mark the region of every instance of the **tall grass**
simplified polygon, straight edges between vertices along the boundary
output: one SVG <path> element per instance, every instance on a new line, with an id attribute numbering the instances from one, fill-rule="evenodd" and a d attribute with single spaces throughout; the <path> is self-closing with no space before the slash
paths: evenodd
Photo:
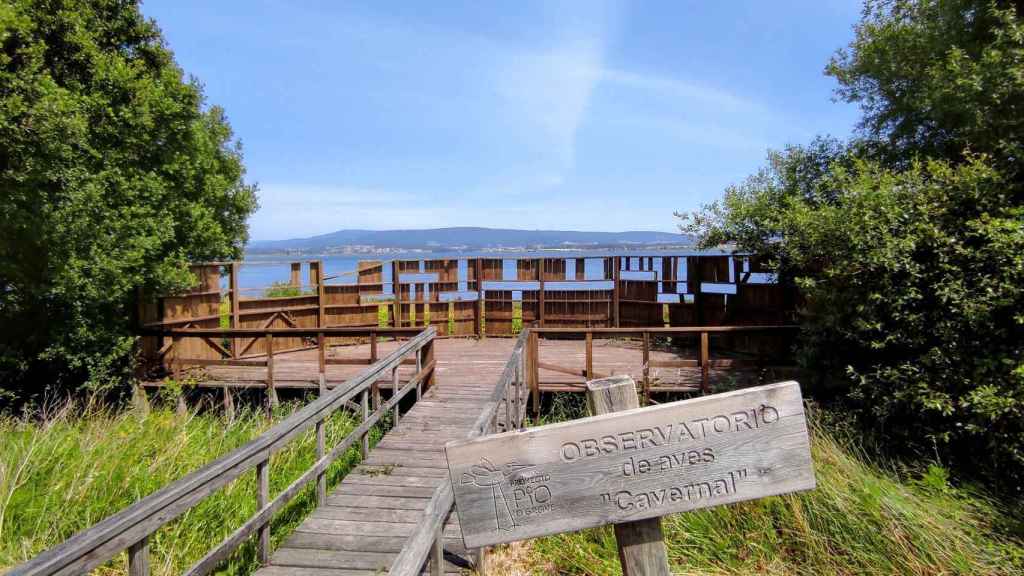
<path id="1" fill-rule="evenodd" d="M 999 528 L 1009 523 L 997 504 L 977 492 L 951 486 L 943 469 L 934 465 L 912 474 L 870 463 L 854 437 L 826 426 L 815 416 L 812 425 L 812 452 L 818 485 L 816 490 L 664 517 L 663 524 L 666 546 L 674 574 L 772 574 L 783 575 L 853 574 L 1024 574 L 1024 544 Z M 506 573 L 621 574 L 614 535 L 609 527 L 533 540 L 525 551 L 512 549 L 517 565 Z M 553 410 L 564 416 L 583 409 L 579 398 L 555 403 Z"/>
<path id="2" fill-rule="evenodd" d="M 132 414 L 97 409 L 81 415 L 78 407 L 70 406 L 44 421 L 0 417 L 0 571 L 22 562 L 152 492 L 245 443 L 294 410 L 299 404 L 287 403 L 268 420 L 259 409 L 242 409 L 232 422 L 211 413 L 178 415 L 173 410 L 157 408 L 141 419 Z M 256 509 L 255 474 L 251 471 L 209 497 L 151 537 L 153 574 L 179 574 L 244 522 Z M 271 494 L 277 494 L 315 461 L 315 434 L 310 430 L 271 457 Z M 276 547 L 314 506 L 315 498 L 312 485 L 272 520 L 272 538 Z M 230 574 L 248 574 L 257 567 L 254 544 L 245 544 L 221 569 Z M 357 424 L 348 413 L 338 412 L 326 425 L 328 446 L 338 442 Z M 335 484 L 359 460 L 358 448 L 351 449 L 328 470 L 328 483 Z M 102 568 L 104 574 L 126 573 L 126 561 L 123 554 Z"/>

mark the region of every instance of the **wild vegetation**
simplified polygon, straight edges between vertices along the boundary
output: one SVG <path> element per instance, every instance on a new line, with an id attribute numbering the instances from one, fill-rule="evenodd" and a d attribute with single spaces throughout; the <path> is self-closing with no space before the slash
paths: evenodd
<path id="1" fill-rule="evenodd" d="M 1012 534 L 1020 532 L 1019 521 L 1001 509 L 998 503 L 978 492 L 954 486 L 945 467 L 934 464 L 913 468 L 873 459 L 865 449 L 854 426 L 814 407 L 809 412 L 817 488 L 811 491 L 663 517 L 662 524 L 670 561 L 674 574 L 876 574 L 1017 574 L 1024 569 L 1024 542 Z M 616 544 L 611 526 L 502 546 L 495 555 L 496 574 L 621 574 Z M 578 418 L 587 413 L 581 395 L 558 394 L 542 423 Z"/>
<path id="2" fill-rule="evenodd" d="M 131 373 L 135 338 L 131 329 L 137 290 L 166 291 L 191 284 L 187 262 L 238 257 L 246 238 L 246 220 L 256 207 L 255 187 L 245 183 L 241 151 L 221 108 L 206 105 L 199 82 L 185 79 L 155 24 L 140 15 L 136 1 L 106 0 L 3 0 L 0 4 L 0 217 L 0 384 L 0 404 L 40 397 L 45 389 L 102 388 L 126 382 Z"/>
<path id="3" fill-rule="evenodd" d="M 1024 149 L 1024 123 L 1017 107 L 1024 98 L 1024 21 L 1016 3 L 981 0 L 868 1 L 852 45 L 836 54 L 826 70 L 839 81 L 838 97 L 861 105 L 863 116 L 857 136 L 847 143 L 825 138 L 770 154 L 768 167 L 726 191 L 724 199 L 685 217 L 684 229 L 699 235 L 704 246 L 729 242 L 761 256 L 783 281 L 797 285 L 802 297 L 800 359 L 819 380 L 812 389 L 822 398 L 833 397 L 860 416 L 861 425 L 884 438 L 886 447 L 949 464 L 960 479 L 980 478 L 1013 498 L 1024 496 L 1024 176 L 1019 160 Z"/>
<path id="4" fill-rule="evenodd" d="M 284 403 L 269 420 L 258 408 L 244 408 L 230 422 L 215 413 L 203 412 L 182 414 L 168 408 L 157 408 L 142 419 L 132 412 L 118 413 L 107 409 L 68 404 L 51 413 L 20 418 L 0 417 L 0 571 L 25 561 L 107 516 L 245 443 L 290 413 L 300 404 Z M 179 519 L 158 531 L 151 540 L 153 574 L 180 574 L 256 512 L 256 482 L 252 471 L 207 498 Z M 315 460 L 315 435 L 311 430 L 271 457 L 271 493 L 277 493 L 309 468 Z M 275 547 L 312 510 L 315 500 L 311 486 L 272 520 L 272 535 Z M 258 566 L 252 541 L 244 545 L 222 568 L 228 574 L 249 574 Z M 326 430 L 328 445 L 339 442 L 358 421 L 341 411 L 329 420 Z M 335 485 L 360 458 L 356 446 L 329 468 L 328 482 Z M 105 574 L 128 573 L 123 554 L 100 570 Z"/>

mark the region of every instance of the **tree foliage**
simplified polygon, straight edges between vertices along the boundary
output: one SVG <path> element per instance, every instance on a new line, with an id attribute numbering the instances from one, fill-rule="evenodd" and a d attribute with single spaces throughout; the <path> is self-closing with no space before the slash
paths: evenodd
<path id="1" fill-rule="evenodd" d="M 698 234 L 705 246 L 734 241 L 742 249 L 765 255 L 785 282 L 795 283 L 801 291 L 803 327 L 799 350 L 802 363 L 820 376 L 818 391 L 835 392 L 895 448 L 901 447 L 957 464 L 961 473 L 983 476 L 1017 492 L 1024 486 L 1024 180 L 1018 166 L 1024 131 L 1019 108 L 1024 102 L 1024 28 L 1014 6 L 998 2 L 954 0 L 868 2 L 853 44 L 835 56 L 827 71 L 839 80 L 838 96 L 861 104 L 864 113 L 859 136 L 847 143 L 825 138 L 770 154 L 768 166 L 739 185 L 729 188 L 721 200 L 685 217 L 684 230 Z"/>
<path id="2" fill-rule="evenodd" d="M 255 187 L 245 183 L 240 149 L 220 108 L 205 106 L 200 85 L 184 78 L 154 23 L 144 18 L 132 0 L 0 0 L 0 326 L 0 386 L 10 394 L 35 393 L 47 386 L 105 385 L 120 381 L 130 370 L 134 338 L 130 330 L 136 290 L 173 290 L 191 283 L 186 262 L 238 256 L 246 237 L 246 217 L 256 208 Z"/>

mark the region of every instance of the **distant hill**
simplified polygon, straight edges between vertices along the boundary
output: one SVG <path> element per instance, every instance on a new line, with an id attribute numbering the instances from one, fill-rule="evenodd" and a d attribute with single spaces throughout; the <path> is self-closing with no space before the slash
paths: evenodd
<path id="1" fill-rule="evenodd" d="M 604 232 L 498 229 L 474 227 L 452 227 L 445 228 L 410 230 L 343 230 L 307 238 L 249 242 L 247 253 L 302 252 L 351 252 L 413 250 L 417 249 L 434 251 L 528 248 L 576 248 L 583 249 L 667 245 L 679 246 L 691 244 L 690 239 L 682 234 L 646 231 Z"/>

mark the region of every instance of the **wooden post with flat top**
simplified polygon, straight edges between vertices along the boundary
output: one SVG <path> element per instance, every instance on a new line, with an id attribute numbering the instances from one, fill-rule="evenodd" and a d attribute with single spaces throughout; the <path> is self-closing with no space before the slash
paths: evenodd
<path id="1" fill-rule="evenodd" d="M 661 526 L 660 516 L 643 520 L 614 524 L 620 562 L 624 576 L 670 576 L 670 571 Z M 586 385 L 589 405 L 594 415 L 598 415 L 632 409 L 639 407 L 636 385 L 630 376 L 614 376 L 607 378 L 588 381 Z"/>

